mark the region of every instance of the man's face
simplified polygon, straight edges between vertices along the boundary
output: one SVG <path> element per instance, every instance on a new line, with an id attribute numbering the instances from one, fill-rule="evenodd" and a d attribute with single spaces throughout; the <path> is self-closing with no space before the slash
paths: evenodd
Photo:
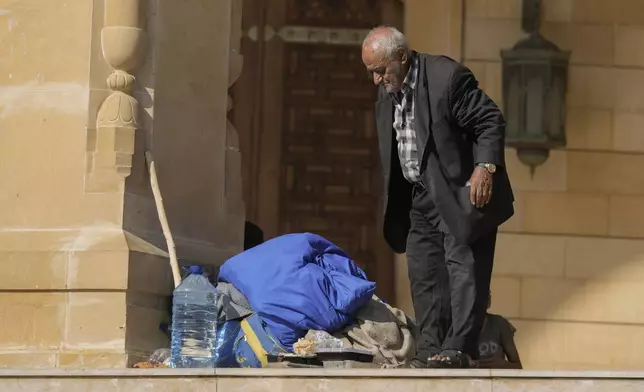
<path id="1" fill-rule="evenodd" d="M 405 76 L 406 71 L 407 55 L 402 51 L 396 53 L 393 59 L 388 59 L 383 55 L 382 51 L 374 51 L 367 45 L 362 52 L 362 60 L 367 70 L 375 85 L 383 85 L 388 93 L 396 93 L 401 90 Z"/>

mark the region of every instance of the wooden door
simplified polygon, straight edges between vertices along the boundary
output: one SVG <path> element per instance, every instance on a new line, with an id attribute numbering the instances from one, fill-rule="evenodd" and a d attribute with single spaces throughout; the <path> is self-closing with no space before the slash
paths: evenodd
<path id="1" fill-rule="evenodd" d="M 403 14 L 398 0 L 246 0 L 244 5 L 243 38 L 244 71 L 233 90 L 234 106 L 233 121 L 239 132 L 244 170 L 244 191 L 248 219 L 261 226 L 268 238 L 290 232 L 313 232 L 328 238 L 349 253 L 378 285 L 378 294 L 393 301 L 393 255 L 384 242 L 381 227 L 382 178 L 373 110 L 376 99 L 376 90 L 365 72 L 360 56 L 360 45 L 368 29 L 381 24 L 399 24 Z"/>

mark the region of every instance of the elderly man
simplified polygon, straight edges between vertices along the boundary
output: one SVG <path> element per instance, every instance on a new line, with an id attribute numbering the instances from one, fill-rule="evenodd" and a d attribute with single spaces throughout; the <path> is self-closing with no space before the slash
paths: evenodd
<path id="1" fill-rule="evenodd" d="M 379 88 L 376 117 L 385 183 L 384 237 L 395 252 L 407 254 L 408 268 L 414 309 L 420 328 L 416 358 L 411 362 L 410 367 L 470 367 L 478 355 L 478 339 L 485 318 L 498 226 L 513 215 L 513 195 L 505 168 L 504 151 L 505 123 L 500 109 L 478 86 L 478 82 L 469 69 L 449 58 L 410 51 L 403 34 L 393 27 L 379 27 L 370 32 L 362 45 L 362 60 L 374 82 Z"/>

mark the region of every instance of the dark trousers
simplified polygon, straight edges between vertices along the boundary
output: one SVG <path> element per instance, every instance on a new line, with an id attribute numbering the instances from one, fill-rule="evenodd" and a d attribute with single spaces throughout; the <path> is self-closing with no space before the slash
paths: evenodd
<path id="1" fill-rule="evenodd" d="M 484 320 L 487 307 L 497 230 L 483 236 L 473 244 L 467 245 L 457 244 L 442 221 L 428 191 L 415 185 L 411 213 L 411 227 L 407 242 L 407 262 L 414 310 L 420 329 L 420 334 L 417 344 L 417 358 L 424 361 L 444 350 L 457 350 L 467 353 L 474 359 L 478 359 L 478 340 Z"/>

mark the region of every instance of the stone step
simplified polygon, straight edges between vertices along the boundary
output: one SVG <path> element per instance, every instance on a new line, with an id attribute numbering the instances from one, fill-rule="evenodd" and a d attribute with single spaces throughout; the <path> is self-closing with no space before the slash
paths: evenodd
<path id="1" fill-rule="evenodd" d="M 0 373 L 0 392 L 31 391 L 73 392 L 88 391 L 98 392 L 107 391 L 132 392 L 141 390 L 196 392 L 221 392 L 238 391 L 253 392 L 266 391 L 277 392 L 306 391 L 310 392 L 325 391 L 385 392 L 395 391 L 506 392 L 543 392 L 564 391 L 587 392 L 644 392 L 644 372 L 618 371 L 553 371 L 467 370 L 337 369 L 188 369 L 147 369 L 66 371 L 62 370 L 20 370 L 2 369 Z"/>

